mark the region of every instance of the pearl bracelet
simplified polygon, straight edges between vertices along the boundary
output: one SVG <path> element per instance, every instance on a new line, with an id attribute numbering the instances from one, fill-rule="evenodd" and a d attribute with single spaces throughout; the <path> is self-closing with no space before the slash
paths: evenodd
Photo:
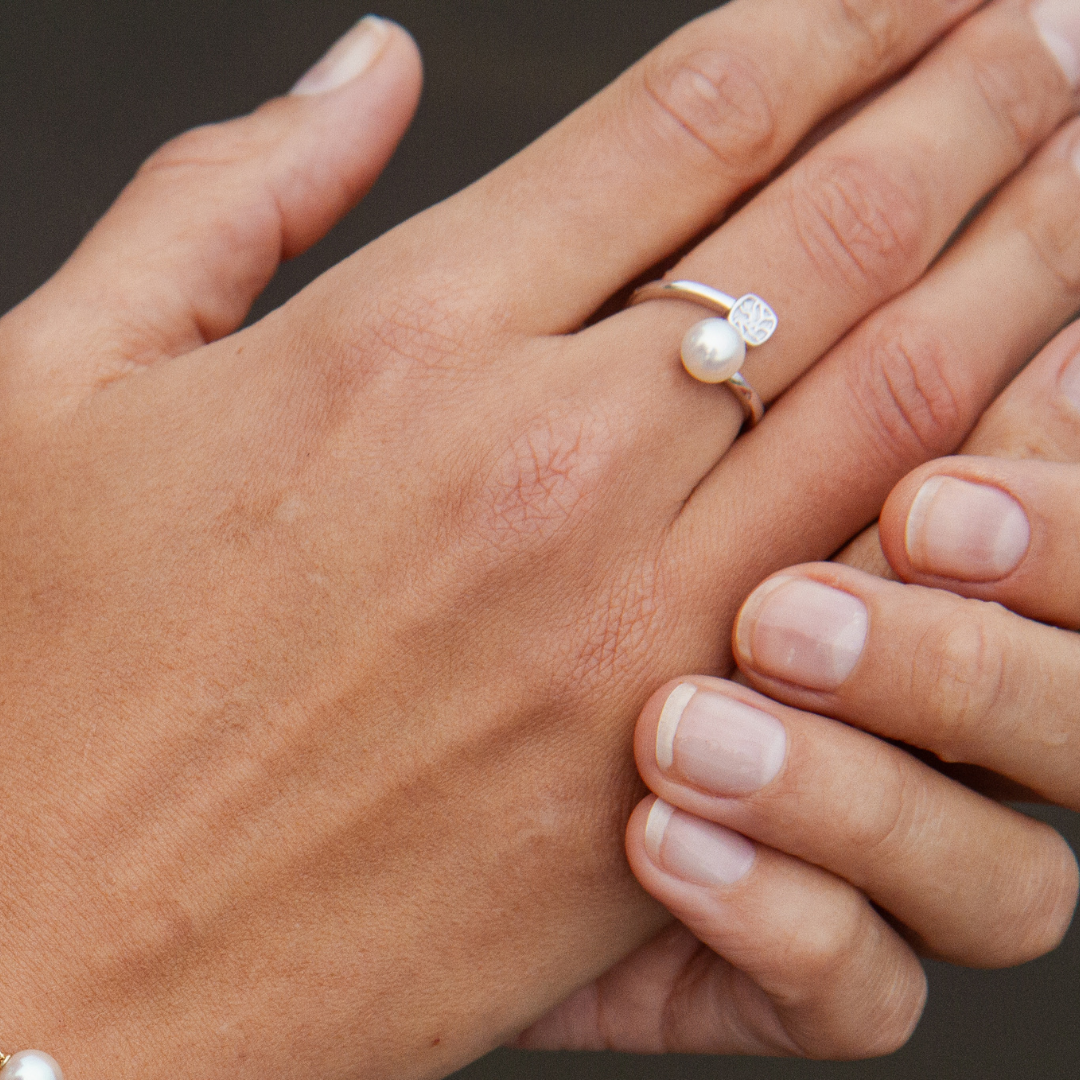
<path id="1" fill-rule="evenodd" d="M 63 1075 L 58 1063 L 50 1056 L 41 1051 L 29 1050 L 16 1053 L 10 1056 L 0 1053 L 0 1080 L 63 1080 Z"/>

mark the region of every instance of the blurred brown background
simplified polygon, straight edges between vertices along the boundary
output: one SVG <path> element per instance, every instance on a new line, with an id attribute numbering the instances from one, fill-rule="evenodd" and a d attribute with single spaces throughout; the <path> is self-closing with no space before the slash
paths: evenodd
<path id="1" fill-rule="evenodd" d="M 144 157 L 161 141 L 190 126 L 245 111 L 284 89 L 364 11 L 343 0 L 38 0 L 5 0 L 0 6 L 0 307 L 4 311 L 31 291 L 58 266 Z M 427 62 L 427 90 L 416 125 L 371 198 L 316 249 L 283 270 L 260 307 L 263 312 L 367 240 L 482 174 L 542 132 L 673 29 L 712 6 L 702 0 L 554 0 L 541 4 L 507 0 L 386 0 L 378 11 L 411 29 Z M 1074 931 L 1063 950 L 1039 962 L 1007 973 L 973 973 L 931 965 L 931 1001 L 925 1019 L 910 1047 L 888 1060 L 845 1065 L 696 1058 L 644 1059 L 604 1055 L 534 1055 L 500 1052 L 460 1074 L 456 1080 L 600 1080 L 694 1080 L 711 1077 L 833 1080 L 844 1076 L 873 1080 L 1053 1080 L 1080 1077 L 1080 934 Z M 1078 845 L 1080 826 L 1075 815 L 1046 815 Z"/>

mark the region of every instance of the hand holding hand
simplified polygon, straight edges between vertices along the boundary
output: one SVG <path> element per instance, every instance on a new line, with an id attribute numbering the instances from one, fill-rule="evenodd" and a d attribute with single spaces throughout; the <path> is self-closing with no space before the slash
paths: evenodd
<path id="1" fill-rule="evenodd" d="M 675 1047 L 724 1050 L 734 1042 L 729 1014 L 778 1017 L 777 1044 L 819 1037 L 836 1016 L 875 1021 L 849 1035 L 858 1054 L 906 1031 L 919 1014 L 921 978 L 912 953 L 869 907 L 867 897 L 893 917 L 917 952 L 977 967 L 1010 966 L 1057 946 L 1076 908 L 1077 874 L 1074 855 L 1054 831 L 970 790 L 1007 798 L 1044 800 L 1080 811 L 1080 670 L 1078 550 L 1080 487 L 1080 329 L 1075 326 L 1058 337 L 989 408 L 957 457 L 929 463 L 898 484 L 875 528 L 840 558 L 877 574 L 832 563 L 793 568 L 769 579 L 748 599 L 735 628 L 735 657 L 752 689 L 700 677 L 664 687 L 642 714 L 635 743 L 641 775 L 663 802 L 645 801 L 631 820 L 627 848 L 640 882 L 682 920 L 659 947 L 617 970 L 602 992 L 610 1014 L 651 993 L 664 1003 Z M 950 258 L 957 263 L 977 252 L 981 241 L 1006 248 L 1017 222 L 1062 214 L 1057 266 L 1065 280 L 1075 280 L 1080 258 L 1070 207 L 1022 195 L 1019 187 L 988 212 L 1006 225 L 965 239 Z M 926 763 L 863 732 L 924 749 Z M 785 1004 L 766 1007 L 761 990 Z M 881 579 L 894 572 L 911 585 Z"/>
<path id="2" fill-rule="evenodd" d="M 778 168 L 822 120 L 905 70 L 978 2 L 870 0 L 865 3 L 736 2 L 686 28 L 553 132 L 485 180 L 372 244 L 258 325 L 233 333 L 280 258 L 308 245 L 365 189 L 401 133 L 419 88 L 416 55 L 400 30 L 369 22 L 297 93 L 234 123 L 185 135 L 154 157 L 64 270 L 0 323 L 0 426 L 6 449 L 0 481 L 0 678 L 9 775 L 21 778 L 0 797 L 9 1038 L 55 1051 L 71 1080 L 104 1072 L 153 1080 L 187 1060 L 208 1076 L 262 1076 L 291 1060 L 326 1076 L 443 1074 L 519 1030 L 653 936 L 666 920 L 625 871 L 619 833 L 639 790 L 626 735 L 655 670 L 723 670 L 730 622 L 750 586 L 784 565 L 826 556 L 873 518 L 897 479 L 955 442 L 1076 298 L 1035 247 L 1018 244 L 1014 270 L 1034 292 L 974 291 L 956 262 L 934 270 L 951 288 L 916 284 L 972 206 L 997 187 L 1075 110 L 1074 93 L 1023 4 L 998 0 L 955 30 L 890 91 L 781 173 L 719 229 L 692 241 Z M 729 455 L 743 416 L 730 395 L 686 378 L 676 344 L 699 312 L 665 301 L 581 326 L 650 267 L 689 247 L 675 273 L 768 296 L 784 325 L 746 374 L 768 401 L 833 352 Z M 754 1010 L 728 1012 L 731 1048 L 851 1054 L 895 1043 L 837 980 L 786 1015 L 787 985 L 759 984 Z M 934 333 L 995 320 L 995 351 L 980 364 L 894 347 L 913 310 Z M 1038 158 L 1026 183 L 1070 186 L 1065 133 Z M 910 1016 L 919 996 L 909 959 L 882 928 Z M 656 1013 L 620 1042 L 633 1050 L 669 1045 Z M 962 387 L 951 408 L 924 410 L 929 374 Z"/>
<path id="3" fill-rule="evenodd" d="M 951 761 L 981 763 L 947 770 L 996 793 L 1080 804 L 1071 746 L 1080 667 L 1074 636 L 950 595 L 906 588 L 832 565 L 798 568 L 765 582 L 742 611 L 736 657 L 750 683 L 770 697 L 715 680 L 692 677 L 661 689 L 639 719 L 636 748 L 641 776 L 665 804 L 646 799 L 630 822 L 627 850 L 640 882 L 683 922 L 558 1009 L 524 1037 L 524 1045 L 866 1056 L 904 1042 L 921 1011 L 924 984 L 914 951 L 977 966 L 1013 965 L 1053 949 L 1069 924 L 1076 899 L 1076 860 L 1053 831 L 977 795 L 902 751 L 815 713 L 922 747 Z M 981 364 L 1033 352 L 1056 325 L 1029 316 L 1057 295 L 1070 313 L 1080 299 L 1080 230 L 1075 213 L 1076 131 L 1068 127 L 1042 156 L 999 195 L 924 281 L 854 335 L 773 408 L 807 415 L 850 354 L 871 361 L 848 375 L 853 405 L 881 377 L 909 407 L 895 431 L 899 448 L 911 438 L 946 449 L 939 435 L 971 401 L 970 378 Z M 1078 493 L 1069 465 L 964 458 L 929 464 L 899 485 L 883 515 L 887 551 L 904 578 L 1000 602 L 1062 626 L 1080 620 L 1067 580 Z M 1080 368 L 1066 366 L 1077 344 L 1073 331 L 1057 343 L 990 407 L 964 447 L 964 453 L 1076 462 Z M 927 554 L 908 523 L 911 510 L 978 493 L 934 478 L 947 475 L 990 486 L 982 513 L 943 511 L 946 567 L 913 566 L 909 544 Z M 852 446 L 850 425 L 837 438 L 825 422 L 807 425 L 784 460 L 887 456 L 888 444 Z M 882 574 L 889 573 L 874 529 L 849 548 L 844 558 Z M 871 908 L 867 896 L 903 926 L 907 945 Z M 978 540 L 955 523 L 984 526 Z M 823 581 L 839 587 L 832 608 Z"/>

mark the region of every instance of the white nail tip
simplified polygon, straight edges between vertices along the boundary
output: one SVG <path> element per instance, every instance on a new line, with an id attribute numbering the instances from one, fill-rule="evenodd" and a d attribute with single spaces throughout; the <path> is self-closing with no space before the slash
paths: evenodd
<path id="1" fill-rule="evenodd" d="M 740 654 L 747 660 L 753 660 L 752 637 L 755 618 L 766 597 L 778 589 L 796 579 L 786 575 L 777 575 L 760 585 L 749 597 L 738 615 L 735 630 L 735 643 Z"/>
<path id="2" fill-rule="evenodd" d="M 923 550 L 922 533 L 923 525 L 930 507 L 944 484 L 944 478 L 936 475 L 925 482 L 916 495 L 909 510 L 905 531 L 905 546 L 909 559 L 914 563 L 921 559 Z"/>
<path id="3" fill-rule="evenodd" d="M 663 708 L 658 724 L 656 744 L 656 758 L 661 771 L 668 772 L 674 764 L 674 743 L 679 724 L 686 708 L 697 692 L 698 688 L 691 684 L 681 684 L 669 696 Z"/>
<path id="4" fill-rule="evenodd" d="M 645 846 L 648 853 L 654 861 L 659 861 L 661 846 L 669 824 L 674 813 L 674 808 L 668 804 L 659 799 L 654 803 L 647 820 L 645 834 Z"/>
<path id="5" fill-rule="evenodd" d="M 337 42 L 329 51 L 291 90 L 292 96 L 311 96 L 330 92 L 354 80 L 369 69 L 379 57 L 390 34 L 390 25 L 384 20 L 374 16 L 367 16 Z"/>

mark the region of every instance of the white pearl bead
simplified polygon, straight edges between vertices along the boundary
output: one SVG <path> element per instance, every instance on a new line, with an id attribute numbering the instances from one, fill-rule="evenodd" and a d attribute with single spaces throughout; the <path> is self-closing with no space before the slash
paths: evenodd
<path id="1" fill-rule="evenodd" d="M 28 1050 L 12 1055 L 6 1066 L 0 1072 L 0 1080 L 63 1080 L 62 1072 L 57 1062 L 50 1056 L 40 1051 Z"/>
<path id="2" fill-rule="evenodd" d="M 689 330 L 683 341 L 681 352 L 683 363 L 688 373 L 698 380 L 707 383 L 722 383 L 739 372 L 746 358 L 746 343 L 737 330 L 726 319 L 712 318 L 698 323 Z"/>

